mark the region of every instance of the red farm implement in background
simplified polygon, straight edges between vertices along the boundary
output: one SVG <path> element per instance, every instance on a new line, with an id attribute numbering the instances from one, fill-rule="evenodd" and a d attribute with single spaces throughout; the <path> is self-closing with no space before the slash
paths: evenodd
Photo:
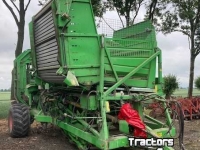
<path id="1" fill-rule="evenodd" d="M 176 98 L 175 101 L 176 101 L 180 104 L 184 118 L 184 119 L 191 120 L 195 118 L 200 118 L 200 96 L 196 97 L 188 98 Z M 161 106 L 159 102 L 156 102 L 151 104 L 147 107 L 151 109 L 152 109 L 150 113 L 150 116 L 154 117 L 154 118 L 158 116 L 162 116 L 162 114 L 164 114 L 165 109 L 162 105 Z M 170 106 L 171 110 L 175 110 L 178 108 L 176 108 L 177 106 L 173 103 L 169 103 L 169 108 Z M 169 102 L 171 101 L 170 99 Z"/>
<path id="2" fill-rule="evenodd" d="M 191 120 L 195 117 L 199 115 L 199 111 L 194 103 L 195 101 L 195 103 L 199 103 L 197 99 L 194 100 L 194 98 L 181 98 L 177 100 L 181 105 L 182 111 L 185 119 L 189 119 Z"/>

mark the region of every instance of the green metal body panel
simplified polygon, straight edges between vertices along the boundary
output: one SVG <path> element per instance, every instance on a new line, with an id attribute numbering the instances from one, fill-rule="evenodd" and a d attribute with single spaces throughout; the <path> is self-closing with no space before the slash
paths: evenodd
<path id="1" fill-rule="evenodd" d="M 32 22 L 30 23 L 31 43 L 33 62 L 38 70 L 38 75 L 44 80 L 48 82 L 57 83 L 61 84 L 63 80 L 58 82 L 57 77 L 45 72 L 53 68 L 52 61 L 58 61 L 57 65 L 54 68 L 62 67 L 63 71 L 59 76 L 67 76 L 68 71 L 72 72 L 80 84 L 90 86 L 99 82 L 100 80 L 99 76 L 100 72 L 100 50 L 103 45 L 105 50 L 104 67 L 105 67 L 104 71 L 105 81 L 112 82 L 112 84 L 123 77 L 155 53 L 157 48 L 155 34 L 155 30 L 150 21 L 146 21 L 121 30 L 115 32 L 112 38 L 103 38 L 104 42 L 102 46 L 101 38 L 97 33 L 95 22 L 91 6 L 89 1 L 78 1 L 72 0 L 65 1 L 61 0 L 59 1 L 54 1 L 50 3 L 34 17 Z M 155 89 L 156 59 L 154 59 L 135 73 L 128 81 L 126 86 L 147 88 Z M 50 38 L 54 38 L 53 36 L 46 38 L 45 30 L 43 26 L 44 26 L 51 30 L 50 35 L 55 30 L 55 36 L 57 47 L 57 51 L 53 49 L 57 54 L 56 56 L 54 52 L 41 48 L 44 44 L 49 44 Z M 50 57 L 49 55 L 45 55 L 41 52 L 42 50 L 51 54 L 53 54 L 57 57 Z M 53 19 L 51 24 L 47 22 L 48 19 Z M 36 33 L 39 31 L 45 33 L 43 34 Z M 42 40 L 44 41 L 40 43 L 36 41 Z M 50 29 L 49 25 L 54 26 Z M 52 16 L 48 15 L 52 12 Z M 41 57 L 47 57 L 45 59 Z M 46 67 L 39 67 L 44 66 Z"/>
<path id="2" fill-rule="evenodd" d="M 123 132 L 121 133 L 129 134 L 129 124 L 124 120 L 120 120 L 119 123 L 119 131 Z"/>
<path id="3" fill-rule="evenodd" d="M 19 101 L 24 103 L 29 98 L 25 95 L 26 91 L 26 87 L 27 83 L 29 83 L 31 79 L 30 77 L 31 77 L 29 73 L 31 71 L 30 69 L 31 61 L 32 63 L 30 52 L 32 50 L 25 50 L 16 60 L 15 58 L 14 65 L 14 84 L 15 98 Z"/>
<path id="4" fill-rule="evenodd" d="M 149 137 L 161 137 L 165 138 L 175 134 L 175 129 L 171 125 L 172 121 L 167 108 L 165 112 L 167 122 L 163 123 L 143 113 L 143 101 L 148 91 L 155 91 L 157 94 L 162 95 L 162 63 L 161 50 L 157 47 L 155 34 L 155 30 L 151 23 L 147 21 L 116 31 L 112 38 L 107 38 L 102 35 L 98 35 L 96 28 L 92 7 L 90 0 L 52 0 L 39 12 L 34 16 L 32 21 L 29 25 L 30 29 L 30 35 L 31 49 L 22 53 L 15 61 L 15 94 L 19 102 L 27 104 L 31 109 L 31 114 L 37 122 L 52 123 L 62 128 L 67 136 L 81 149 L 87 149 L 87 146 L 91 144 L 101 149 L 107 150 L 123 147 L 129 147 L 128 135 L 131 135 L 128 124 L 124 121 L 115 121 L 120 107 L 124 102 L 131 101 L 134 109 L 137 110 L 141 118 L 146 123 L 146 131 Z M 112 128 L 115 124 L 119 124 L 119 128 L 115 128 L 117 134 L 113 136 Z M 161 98 L 157 100 L 162 103 L 166 108 L 166 101 Z M 133 88 L 146 88 L 138 90 L 130 90 Z M 32 65 L 32 69 L 30 69 L 27 65 Z M 166 147 L 163 149 L 172 149 Z M 140 93 L 144 94 L 141 97 Z"/>

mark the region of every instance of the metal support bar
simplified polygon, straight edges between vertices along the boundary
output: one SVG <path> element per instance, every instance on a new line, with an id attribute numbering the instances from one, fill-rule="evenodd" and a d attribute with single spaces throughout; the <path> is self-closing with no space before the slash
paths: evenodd
<path id="1" fill-rule="evenodd" d="M 123 100 L 121 99 L 125 100 L 129 100 L 133 98 L 133 96 L 128 95 L 125 95 L 121 96 L 107 96 L 106 95 L 105 100 L 110 100 L 108 101 L 115 100 L 115 101 L 118 100 Z"/>
<path id="2" fill-rule="evenodd" d="M 102 117 L 78 117 L 66 114 L 65 112 L 64 115 L 64 116 L 74 119 L 78 119 L 76 120 L 81 119 L 102 119 Z"/>
<path id="3" fill-rule="evenodd" d="M 61 33 L 61 35 L 64 35 L 66 37 L 99 37 L 99 35 L 97 34 L 85 34 L 77 33 L 79 34 L 75 33 Z"/>
<path id="4" fill-rule="evenodd" d="M 102 44 L 101 51 L 101 60 L 100 73 L 100 77 L 99 92 L 100 96 L 99 94 L 100 105 L 101 115 L 103 119 L 102 120 L 102 127 L 100 135 L 101 135 L 102 139 L 107 140 L 109 136 L 107 123 L 106 116 L 105 105 L 104 86 L 104 58 L 105 54 L 104 41 L 104 37 L 101 37 Z"/>
<path id="5" fill-rule="evenodd" d="M 146 65 L 156 57 L 160 54 L 160 51 L 157 52 L 151 56 L 151 57 L 146 60 L 141 64 L 133 70 L 123 78 L 120 80 L 106 91 L 104 94 L 104 96 L 105 96 L 109 95 L 112 91 L 122 84 L 128 79 L 132 76 L 143 67 Z"/>
<path id="6" fill-rule="evenodd" d="M 158 56 L 158 77 L 159 83 L 160 85 L 163 81 L 161 80 L 163 79 L 162 76 L 162 53 L 160 49 L 159 48 L 160 54 Z"/>
<path id="7" fill-rule="evenodd" d="M 117 74 L 115 70 L 111 61 L 110 55 L 108 53 L 107 48 L 105 48 L 106 53 L 111 67 L 113 72 L 117 82 L 118 81 L 119 81 L 118 75 Z"/>
<path id="8" fill-rule="evenodd" d="M 166 103 L 163 103 L 163 107 L 166 108 L 165 113 L 165 115 L 167 119 L 166 119 L 168 127 L 169 126 L 170 126 L 172 122 L 171 115 L 170 117 L 169 109 L 165 107 L 167 107 Z"/>
<path id="9" fill-rule="evenodd" d="M 144 117 L 153 122 L 154 122 L 160 126 L 165 127 L 166 125 L 158 120 L 155 119 L 147 115 L 143 115 L 146 116 Z"/>
<path id="10" fill-rule="evenodd" d="M 76 120 L 81 123 L 84 127 L 88 128 L 95 136 L 99 137 L 100 136 L 99 133 L 86 122 L 84 120 L 78 119 Z M 73 115 L 73 113 L 67 109 L 67 112 L 71 115 Z"/>

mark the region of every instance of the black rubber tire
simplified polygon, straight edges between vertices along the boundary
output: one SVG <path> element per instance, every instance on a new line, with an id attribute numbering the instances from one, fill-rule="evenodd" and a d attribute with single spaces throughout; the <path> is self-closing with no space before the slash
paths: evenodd
<path id="1" fill-rule="evenodd" d="M 21 138 L 27 136 L 29 132 L 30 128 L 30 114 L 29 109 L 26 105 L 17 103 L 19 104 L 13 104 L 10 109 L 9 112 L 8 119 L 8 123 L 9 133 L 11 137 L 16 138 Z"/>

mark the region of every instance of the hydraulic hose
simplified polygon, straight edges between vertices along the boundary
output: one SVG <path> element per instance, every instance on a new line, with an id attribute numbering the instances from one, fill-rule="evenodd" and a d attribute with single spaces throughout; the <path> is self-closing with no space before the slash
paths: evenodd
<path id="1" fill-rule="evenodd" d="M 180 128 L 179 141 L 179 146 L 180 150 L 184 150 L 185 149 L 184 146 L 183 142 L 184 132 L 184 117 L 181 107 L 180 103 L 176 102 L 174 102 L 178 105 L 176 105 L 179 111 L 178 115 L 179 113 L 179 124 Z"/>

